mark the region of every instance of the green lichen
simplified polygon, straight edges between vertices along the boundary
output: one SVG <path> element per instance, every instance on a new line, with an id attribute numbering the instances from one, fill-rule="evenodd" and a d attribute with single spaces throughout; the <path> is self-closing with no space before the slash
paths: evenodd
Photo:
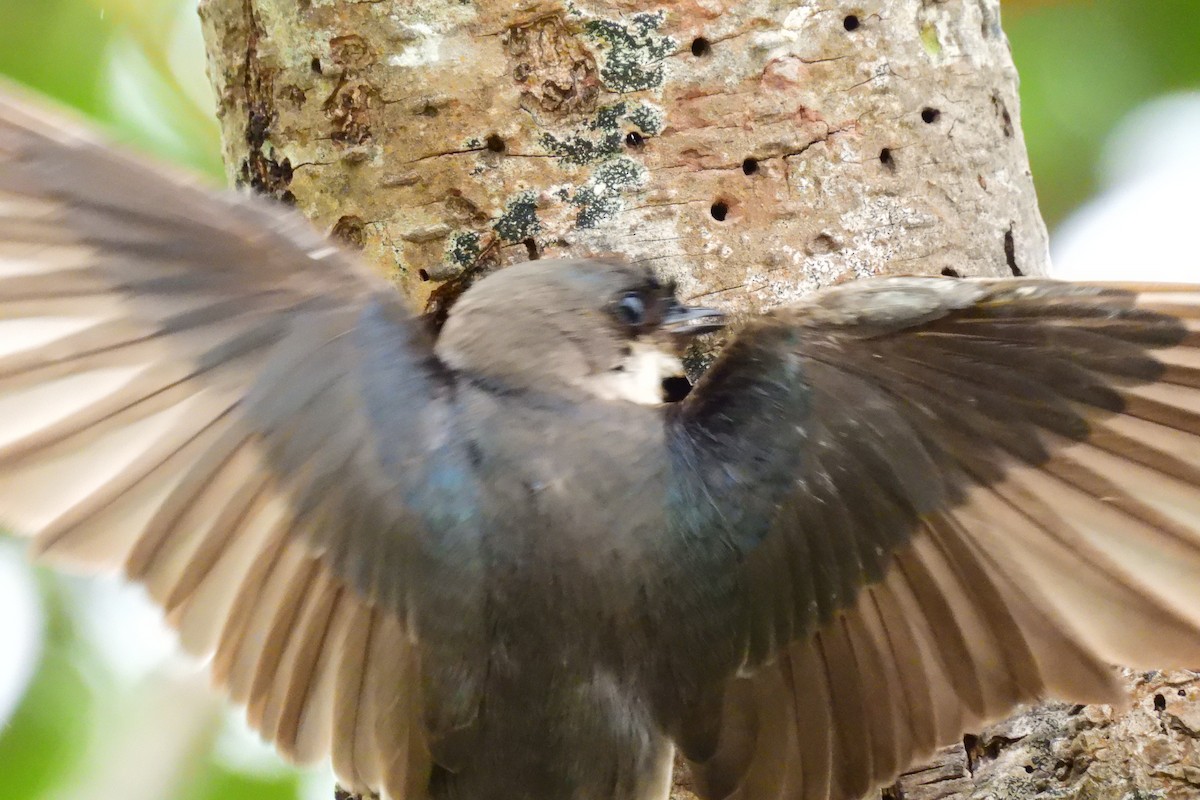
<path id="1" fill-rule="evenodd" d="M 603 161 L 618 155 L 622 152 L 627 127 L 634 126 L 647 135 L 656 135 L 661 132 L 663 125 L 663 112 L 656 107 L 645 103 L 630 107 L 628 103 L 621 102 L 598 109 L 594 117 L 574 134 L 560 138 L 550 133 L 543 133 L 539 139 L 540 144 L 548 153 L 561 159 L 566 163 L 579 166 Z"/>
<path id="2" fill-rule="evenodd" d="M 637 126 L 644 134 L 653 136 L 661 133 L 664 121 L 664 115 L 662 109 L 647 103 L 641 103 L 627 114 L 628 120 Z"/>
<path id="3" fill-rule="evenodd" d="M 580 187 L 570 202 L 579 208 L 575 224 L 580 228 L 594 228 L 603 220 L 613 217 L 625 207 L 621 195 L 623 191 L 643 185 L 646 179 L 644 167 L 628 157 L 609 159 L 597 167 L 586 184 Z"/>
<path id="4" fill-rule="evenodd" d="M 623 101 L 612 105 L 600 107 L 597 112 L 595 117 L 591 122 L 589 126 L 592 130 L 607 131 L 614 129 L 619 123 L 626 110 L 626 105 Z"/>
<path id="5" fill-rule="evenodd" d="M 445 260 L 459 269 L 460 271 L 471 267 L 477 262 L 481 252 L 480 244 L 481 238 L 477 232 L 469 231 L 464 231 L 454 234 L 450 239 L 446 251 Z"/>
<path id="6" fill-rule="evenodd" d="M 677 49 L 677 43 L 672 38 L 657 33 L 665 18 L 665 12 L 637 13 L 626 23 L 611 20 L 590 20 L 583 29 L 587 35 L 608 47 L 600 71 L 601 80 L 609 90 L 620 93 L 633 92 L 661 87 L 664 74 L 661 60 Z"/>
<path id="7" fill-rule="evenodd" d="M 496 233 L 504 240 L 508 242 L 518 242 L 529 238 L 542 230 L 537 215 L 537 195 L 532 192 L 523 192 L 511 201 L 493 227 Z"/>
<path id="8" fill-rule="evenodd" d="M 615 155 L 621 151 L 623 135 L 618 126 L 619 117 L 624 110 L 624 103 L 601 108 L 594 119 L 581 131 L 561 139 L 549 133 L 543 133 L 539 140 L 543 148 L 549 153 L 561 159 L 566 163 L 576 165 L 584 165 L 605 159 Z"/>
<path id="9" fill-rule="evenodd" d="M 937 28 L 934 24 L 927 22 L 922 27 L 920 33 L 920 38 L 924 47 L 928 54 L 935 57 L 941 54 L 942 48 L 938 34 Z"/>

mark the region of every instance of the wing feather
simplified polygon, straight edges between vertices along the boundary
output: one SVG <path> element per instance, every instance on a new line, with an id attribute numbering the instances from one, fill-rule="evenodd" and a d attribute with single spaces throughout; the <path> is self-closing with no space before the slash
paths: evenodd
<path id="1" fill-rule="evenodd" d="M 333 750 L 336 771 L 349 787 L 398 799 L 424 797 L 430 764 L 421 709 L 419 664 L 405 627 L 417 589 L 401 585 L 415 512 L 399 507 L 397 485 L 422 483 L 424 475 L 390 474 L 373 447 L 374 421 L 359 392 L 367 362 L 388 361 L 405 383 L 395 389 L 427 397 L 436 421 L 413 414 L 416 429 L 445 424 L 430 345 L 387 285 L 311 230 L 305 221 L 264 201 L 212 192 L 110 149 L 104 142 L 0 89 L 0 524 L 34 538 L 33 548 L 49 561 L 89 570 L 120 568 L 147 587 L 191 653 L 212 658 L 213 679 L 247 708 L 250 723 L 292 759 L 312 762 Z M 405 462 L 423 470 L 425 452 L 398 452 Z M 360 332 L 370 308 L 387 310 L 373 318 L 370 337 Z M 437 585 L 436 561 L 427 559 L 425 578 Z"/>
<path id="2" fill-rule="evenodd" d="M 763 510 L 739 516 L 744 555 L 730 567 L 742 571 L 750 618 L 743 630 L 723 632 L 750 641 L 738 676 L 730 680 L 723 712 L 752 748 L 694 765 L 706 787 L 744 787 L 788 772 L 774 760 L 784 757 L 804 770 L 803 798 L 848 800 L 890 780 L 910 762 L 1027 702 L 1050 696 L 1081 702 L 1120 702 L 1111 663 L 1150 669 L 1200 664 L 1200 290 L 1192 286 L 1081 285 L 1039 280 L 971 281 L 914 278 L 873 281 L 841 287 L 750 326 L 685 402 L 680 424 L 702 456 L 745 478 L 745 492 L 722 487 L 710 525 L 727 513 L 719 500 Z M 790 693 L 799 745 L 783 756 L 762 737 L 785 726 L 764 715 L 764 705 L 783 702 Z M 782 611 L 808 585 L 819 613 L 806 617 Z M 833 727 L 827 739 L 811 731 L 812 723 Z"/>

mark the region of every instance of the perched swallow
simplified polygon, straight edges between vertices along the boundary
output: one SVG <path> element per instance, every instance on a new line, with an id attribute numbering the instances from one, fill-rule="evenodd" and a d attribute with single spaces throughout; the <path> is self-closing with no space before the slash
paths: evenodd
<path id="1" fill-rule="evenodd" d="M 875 279 L 835 288 L 750 321 L 682 402 L 661 403 L 660 380 L 676 367 L 674 339 L 721 324 L 718 312 L 685 307 L 646 268 L 605 261 L 536 261 L 488 275 L 463 295 L 436 338 L 408 313 L 390 285 L 287 211 L 259 198 L 209 192 L 121 154 L 60 119 L 11 98 L 0 100 L 0 520 L 50 562 L 92 570 L 119 567 L 161 604 L 188 652 L 210 658 L 214 678 L 285 756 L 302 763 L 329 757 L 345 787 L 398 800 L 660 800 L 667 797 L 674 752 L 690 760 L 703 798 L 850 800 L 889 780 L 915 760 L 1038 697 L 1114 703 L 1123 697 L 1109 664 L 1158 668 L 1200 666 L 1200 286 L 1084 285 L 1041 280 Z"/>

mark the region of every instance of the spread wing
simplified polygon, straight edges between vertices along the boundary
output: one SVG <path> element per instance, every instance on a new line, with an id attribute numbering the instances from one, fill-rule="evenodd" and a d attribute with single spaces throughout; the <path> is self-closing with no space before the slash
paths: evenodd
<path id="1" fill-rule="evenodd" d="M 454 447 L 447 386 L 423 335 L 399 306 L 391 288 L 318 236 L 296 215 L 256 199 L 211 193 L 116 153 L 64 121 L 0 96 L 0 526 L 35 538 L 33 547 L 47 558 L 91 569 L 119 566 L 150 590 L 193 654 L 212 655 L 216 681 L 247 706 L 251 723 L 291 758 L 308 762 L 332 752 L 335 770 L 347 787 L 410 798 L 423 795 L 431 758 L 424 725 L 415 641 L 423 615 L 471 619 L 470 541 L 442 542 L 446 500 L 431 487 L 453 481 L 457 518 L 469 517 L 469 474 Z"/>
<path id="2" fill-rule="evenodd" d="M 681 743 L 708 798 L 855 798 L 892 779 L 912 761 L 1011 711 L 1015 705 L 1048 696 L 1081 702 L 1119 701 L 1110 663 L 1144 668 L 1200 665 L 1200 286 L 1083 286 L 1040 280 L 985 281 L 911 278 L 867 281 L 821 293 L 809 303 L 769 314 L 738 337 L 685 403 L 674 424 L 696 467 L 686 525 L 736 552 L 730 613 L 712 638 L 734 643 L 716 731 Z"/>

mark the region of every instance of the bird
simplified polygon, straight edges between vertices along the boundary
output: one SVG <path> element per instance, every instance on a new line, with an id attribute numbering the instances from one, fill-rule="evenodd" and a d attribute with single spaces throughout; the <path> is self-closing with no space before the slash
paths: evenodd
<path id="1" fill-rule="evenodd" d="M 687 340 L 729 323 L 718 310 L 688 306 L 648 267 L 615 259 L 537 260 L 500 269 L 467 288 L 436 332 L 409 311 L 391 284 L 289 209 L 252 195 L 213 190 L 128 154 L 41 103 L 0 93 L 0 527 L 30 538 L 34 557 L 68 570 L 120 571 L 159 604 L 187 652 L 208 660 L 212 678 L 282 755 L 300 764 L 328 759 L 345 789 L 396 800 L 663 800 L 677 755 L 687 761 L 703 800 L 850 800 L 890 781 L 914 761 L 1037 698 L 1119 704 L 1124 696 L 1112 667 L 1200 666 L 1200 285 L 1071 283 L 1035 278 L 878 277 L 834 286 L 747 320 L 682 399 L 663 395 Z"/>

